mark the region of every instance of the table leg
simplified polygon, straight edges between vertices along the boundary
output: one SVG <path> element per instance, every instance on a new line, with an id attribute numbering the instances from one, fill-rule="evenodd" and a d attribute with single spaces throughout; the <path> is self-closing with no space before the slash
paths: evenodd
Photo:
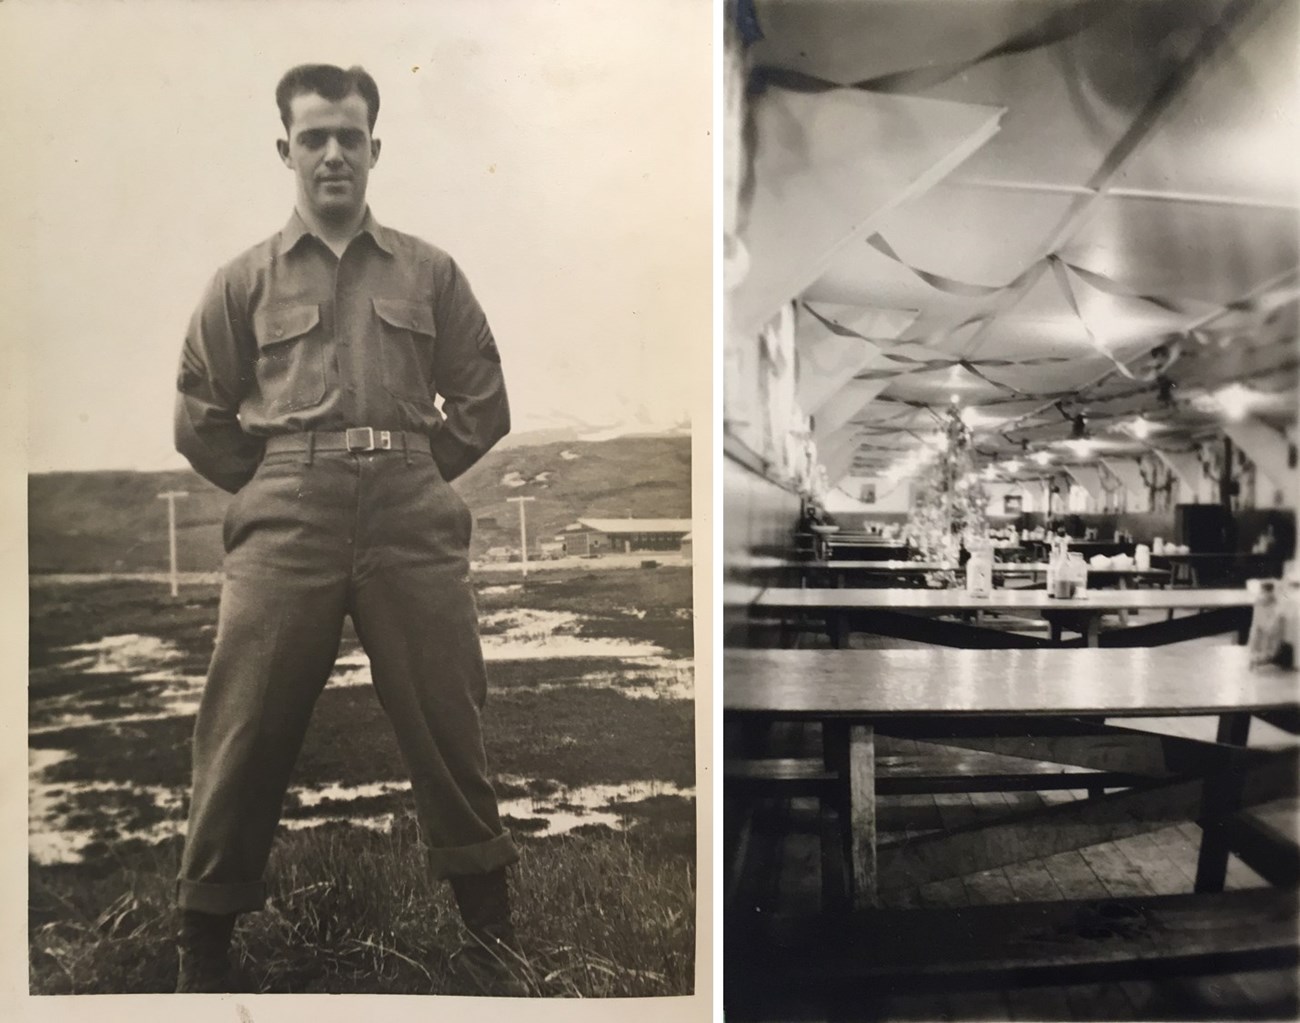
<path id="1" fill-rule="evenodd" d="M 1086 646 L 1095 648 L 1099 646 L 1100 624 L 1101 614 L 1093 614 L 1088 617 L 1086 628 Z"/>
<path id="2" fill-rule="evenodd" d="M 843 646 L 844 634 L 844 625 L 843 616 L 833 611 L 826 611 L 826 624 L 828 639 L 832 648 L 839 649 Z"/>
<path id="3" fill-rule="evenodd" d="M 853 725 L 850 731 L 849 747 L 850 845 L 853 903 L 855 909 L 871 908 L 877 904 L 876 808 L 874 730 L 870 725 Z"/>
<path id="4" fill-rule="evenodd" d="M 1198 893 L 1223 891 L 1230 848 L 1226 828 L 1226 818 L 1240 805 L 1243 781 L 1240 775 L 1218 774 L 1206 779 L 1202 801 L 1202 837 L 1198 858 L 1194 889 Z M 1248 739 L 1251 717 L 1250 713 L 1235 713 L 1221 715 L 1215 741 L 1222 744 L 1245 746 Z"/>
<path id="5" fill-rule="evenodd" d="M 832 797 L 823 800 L 820 810 L 822 890 L 823 907 L 829 911 L 838 911 L 847 905 L 851 885 L 846 873 L 846 857 L 850 844 L 849 838 L 851 797 L 849 779 L 850 762 L 849 743 L 849 725 L 844 721 L 830 720 L 823 723 L 823 760 L 827 769 L 835 773 L 839 779 Z"/>
<path id="6" fill-rule="evenodd" d="M 1129 623 L 1127 610 L 1121 609 L 1118 615 L 1121 627 L 1127 627 Z M 1122 574 L 1118 576 L 1118 589 L 1123 591 L 1128 589 L 1128 579 Z"/>

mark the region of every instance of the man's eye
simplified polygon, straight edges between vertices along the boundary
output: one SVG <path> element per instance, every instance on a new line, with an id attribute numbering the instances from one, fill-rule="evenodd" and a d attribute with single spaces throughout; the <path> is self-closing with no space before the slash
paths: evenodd
<path id="1" fill-rule="evenodd" d="M 365 134 L 358 130 L 347 130 L 339 133 L 338 136 L 340 144 L 347 148 L 358 148 L 364 144 L 365 138 Z"/>
<path id="2" fill-rule="evenodd" d="M 326 144 L 327 138 L 327 133 L 320 131 L 307 131 L 299 134 L 299 141 L 305 147 L 311 149 L 317 149 L 321 148 Z"/>

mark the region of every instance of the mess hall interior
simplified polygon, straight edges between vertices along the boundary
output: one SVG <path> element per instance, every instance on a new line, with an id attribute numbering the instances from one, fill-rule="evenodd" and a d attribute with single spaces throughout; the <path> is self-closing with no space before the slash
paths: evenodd
<path id="1" fill-rule="evenodd" d="M 723 16 L 723 881 L 724 1011 L 732 1020 L 1289 1019 L 1298 1015 L 1297 816 L 1300 578 L 1296 567 L 1298 322 L 1300 279 L 1300 6 L 1294 0 L 730 0 Z"/>

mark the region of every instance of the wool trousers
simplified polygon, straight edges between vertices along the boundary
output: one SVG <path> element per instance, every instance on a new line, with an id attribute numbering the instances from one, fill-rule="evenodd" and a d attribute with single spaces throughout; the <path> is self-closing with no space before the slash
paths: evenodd
<path id="1" fill-rule="evenodd" d="M 473 593 L 468 577 L 469 509 L 441 476 L 429 453 L 399 452 L 278 452 L 268 455 L 251 481 L 233 497 L 224 524 L 226 558 L 215 647 L 194 730 L 192 798 L 176 898 L 180 908 L 219 914 L 261 909 L 266 893 L 264 874 L 288 785 L 314 706 L 334 667 L 346 615 L 350 616 L 370 663 L 375 690 L 393 727 L 412 785 L 421 831 L 434 877 L 488 873 L 518 858 L 512 840 L 501 824 L 487 769 L 480 720 L 487 689 Z"/>

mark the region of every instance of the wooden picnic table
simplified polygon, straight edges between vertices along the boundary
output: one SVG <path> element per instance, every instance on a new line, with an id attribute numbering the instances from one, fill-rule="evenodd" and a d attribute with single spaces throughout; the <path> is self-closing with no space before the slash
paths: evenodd
<path id="1" fill-rule="evenodd" d="M 1147 972 L 1212 971 L 1293 963 L 1298 959 L 1295 892 L 1223 892 L 1228 855 L 1234 852 L 1268 880 L 1291 890 L 1300 880 L 1300 850 L 1263 835 L 1245 809 L 1297 794 L 1297 749 L 1247 748 L 1251 715 L 1291 715 L 1300 710 L 1297 673 L 1274 667 L 1251 669 L 1241 646 L 1211 648 L 1028 650 L 731 650 L 725 655 L 723 709 L 728 723 L 763 726 L 785 720 L 817 722 L 823 737 L 823 757 L 815 762 L 753 757 L 752 731 L 746 758 L 726 761 L 724 790 L 731 796 L 777 791 L 820 797 L 823 914 L 815 919 L 748 920 L 735 955 L 746 958 L 747 973 L 769 969 L 814 983 L 914 976 L 926 984 L 947 980 L 1023 982 L 1039 965 L 1053 978 L 1118 979 L 1140 957 Z M 1166 828 L 1175 821 L 1195 821 L 1203 829 L 1193 893 L 1156 896 L 1135 907 L 1124 899 L 983 907 L 978 911 L 876 910 L 878 894 L 1006 867 Z M 1046 790 L 1086 790 L 1093 795 L 887 844 L 877 844 L 876 796 L 899 793 Z M 1220 718 L 1215 742 L 1149 733 L 1110 720 L 1196 715 Z M 877 739 L 908 738 L 935 751 L 925 768 L 907 757 L 877 755 Z M 953 941 L 935 942 L 935 934 L 952 927 Z"/>
<path id="2" fill-rule="evenodd" d="M 1152 554 L 1152 566 L 1170 569 L 1173 583 L 1195 587 L 1203 585 L 1243 584 L 1247 578 L 1278 578 L 1282 573 L 1284 559 L 1275 554 L 1257 554 L 1245 552 L 1230 552 L 1220 553 L 1190 552 L 1183 554 Z"/>
<path id="3" fill-rule="evenodd" d="M 753 600 L 750 613 L 777 614 L 788 627 L 810 619 L 821 621 L 833 646 L 840 646 L 849 630 L 965 648 L 998 648 L 1031 647 L 1061 644 L 1064 631 L 1078 632 L 1087 646 L 1153 646 L 1232 631 L 1245 643 L 1254 597 L 1244 589 L 1136 589 L 1090 590 L 1067 600 L 1053 597 L 1043 590 L 995 588 L 988 596 L 976 597 L 961 589 L 879 588 L 834 588 L 826 589 L 767 587 Z M 1051 640 L 941 619 L 945 615 L 966 615 L 998 612 L 1042 615 L 1050 624 Z M 1108 613 L 1191 610 L 1193 615 L 1101 633 L 1101 618 Z"/>

